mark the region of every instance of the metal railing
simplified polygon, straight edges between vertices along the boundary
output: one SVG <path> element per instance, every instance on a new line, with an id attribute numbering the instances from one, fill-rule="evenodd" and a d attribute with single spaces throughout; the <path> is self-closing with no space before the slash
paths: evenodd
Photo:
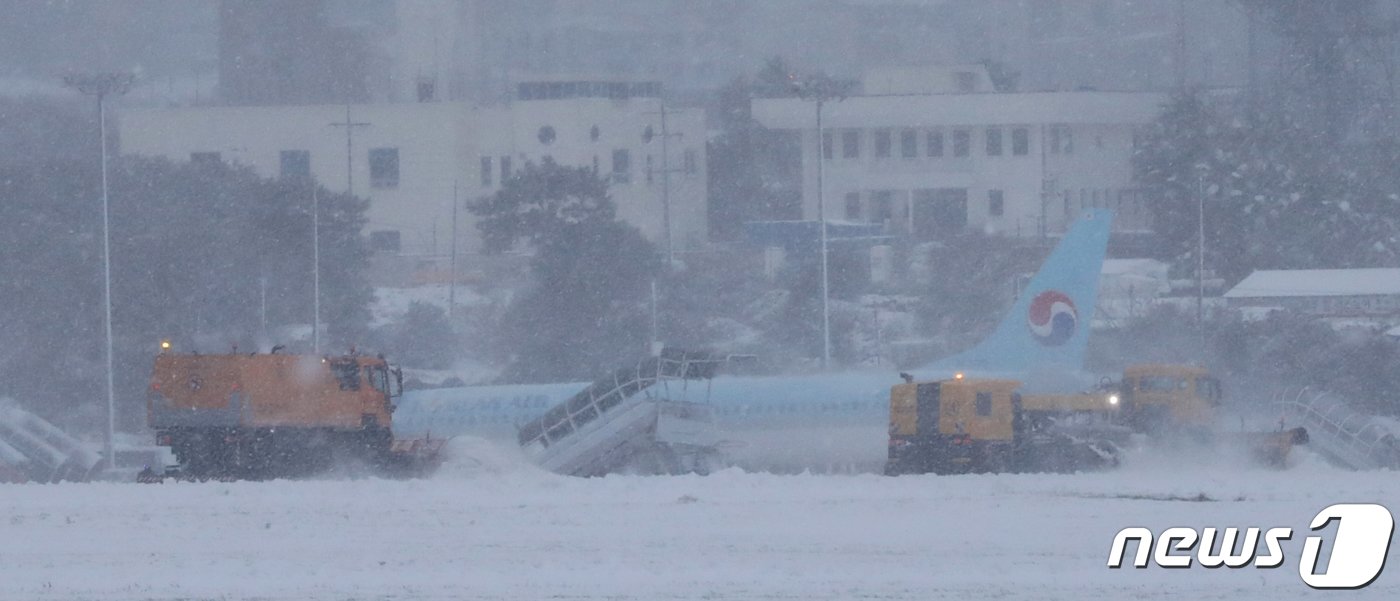
<path id="1" fill-rule="evenodd" d="M 1400 443 L 1394 423 L 1388 419 L 1362 413 L 1341 398 L 1328 392 L 1305 388 L 1286 390 L 1277 394 L 1274 401 L 1287 416 L 1307 427 L 1312 446 L 1334 461 L 1352 469 L 1400 468 Z"/>
<path id="2" fill-rule="evenodd" d="M 546 411 L 542 416 L 523 425 L 518 431 L 518 443 L 523 447 L 539 442 L 544 448 L 563 440 L 582 427 L 608 414 L 628 399 L 666 381 L 707 380 L 713 378 L 720 366 L 739 357 L 735 356 L 665 349 L 659 356 L 646 358 L 631 366 L 617 370 L 608 376 L 593 383 L 569 399 Z"/>

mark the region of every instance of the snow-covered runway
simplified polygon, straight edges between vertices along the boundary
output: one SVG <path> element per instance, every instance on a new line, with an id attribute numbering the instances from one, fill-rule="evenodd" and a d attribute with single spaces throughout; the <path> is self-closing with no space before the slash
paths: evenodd
<path id="1" fill-rule="evenodd" d="M 1297 577 L 1297 563 L 1308 521 L 1320 508 L 1336 502 L 1377 502 L 1400 509 L 1400 479 L 1391 473 L 1337 472 L 1312 459 L 1287 472 L 1177 465 L 1144 459 L 1108 474 L 950 477 L 779 476 L 728 471 L 706 477 L 614 477 L 580 480 L 540 473 L 483 445 L 458 445 L 459 459 L 432 480 L 403 482 L 374 480 L 254 483 L 35 485 L 0 486 L 0 599 L 543 599 L 925 599 L 942 598 L 1127 599 L 1274 599 L 1318 596 Z M 1157 532 L 1169 526 L 1293 526 L 1285 566 L 1272 570 L 1106 569 L 1111 537 L 1125 526 L 1146 526 Z M 1398 598 L 1400 575 L 1392 550 L 1392 568 L 1366 590 L 1332 594 L 1340 598 Z"/>

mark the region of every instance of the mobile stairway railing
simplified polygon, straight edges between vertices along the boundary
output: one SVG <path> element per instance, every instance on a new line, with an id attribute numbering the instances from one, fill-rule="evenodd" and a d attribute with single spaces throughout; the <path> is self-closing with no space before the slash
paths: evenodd
<path id="1" fill-rule="evenodd" d="M 601 475 L 621 469 L 636 459 L 651 456 L 662 463 L 651 467 L 656 471 L 673 471 L 684 467 L 682 459 L 713 452 L 713 417 L 710 405 L 683 400 L 690 380 L 710 380 L 722 364 L 735 360 L 737 356 L 665 349 L 659 356 L 647 358 L 597 381 L 518 429 L 518 442 L 528 456 L 543 468 L 562 474 L 584 476 Z"/>
<path id="2" fill-rule="evenodd" d="M 14 405 L 0 405 L 0 461 L 6 464 L 11 478 L 22 473 L 29 482 L 87 481 L 98 475 L 101 457 L 76 439 L 39 417 Z"/>
<path id="3" fill-rule="evenodd" d="M 1358 411 L 1342 399 L 1330 393 L 1303 388 L 1280 392 L 1275 398 L 1286 418 L 1306 426 L 1310 437 L 1309 444 L 1333 462 L 1350 469 L 1400 469 L 1400 444 L 1394 422 Z"/>

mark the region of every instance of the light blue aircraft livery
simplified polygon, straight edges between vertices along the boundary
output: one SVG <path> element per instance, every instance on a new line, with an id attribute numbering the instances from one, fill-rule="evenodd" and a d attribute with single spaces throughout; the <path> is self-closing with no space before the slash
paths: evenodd
<path id="1" fill-rule="evenodd" d="M 728 460 L 745 469 L 785 472 L 810 471 L 879 471 L 886 459 L 889 387 L 901 381 L 897 371 L 852 371 L 784 376 L 721 376 L 707 382 L 687 381 L 684 399 L 712 403 L 720 430 L 727 441 Z M 991 335 L 971 348 L 910 372 L 920 380 L 948 378 L 955 374 L 1021 380 L 1027 389 L 1066 392 L 1081 390 L 1092 380 L 1082 368 L 1112 217 L 1111 212 L 1095 208 L 1080 215 Z M 479 386 L 411 391 L 403 396 L 393 419 L 399 436 L 476 436 L 515 446 L 516 428 L 589 386 L 588 381 L 556 384 Z"/>

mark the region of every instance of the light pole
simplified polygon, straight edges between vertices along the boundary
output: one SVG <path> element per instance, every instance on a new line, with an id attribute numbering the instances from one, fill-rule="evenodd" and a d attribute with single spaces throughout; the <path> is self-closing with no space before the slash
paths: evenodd
<path id="1" fill-rule="evenodd" d="M 824 215 L 824 165 L 826 149 L 822 121 L 822 110 L 825 102 L 833 100 L 842 101 L 850 89 L 849 82 L 840 81 L 825 75 L 817 74 L 798 80 L 794 80 L 791 85 L 794 92 L 802 99 L 814 101 L 816 110 L 817 164 L 817 214 L 819 222 L 821 275 L 822 293 L 823 369 L 829 369 L 831 361 L 831 349 L 829 299 L 828 235 L 827 221 Z"/>
<path id="2" fill-rule="evenodd" d="M 455 291 L 458 277 L 457 264 L 458 212 L 458 182 L 454 180 L 453 187 L 451 236 L 450 251 L 451 255 L 450 262 L 450 277 L 447 315 L 450 323 L 454 317 L 455 307 Z"/>
<path id="3" fill-rule="evenodd" d="M 1205 246 L 1204 221 L 1204 201 L 1206 190 L 1204 183 L 1206 173 L 1209 168 L 1205 163 L 1196 164 L 1196 194 L 1198 207 L 1197 257 L 1198 261 L 1197 278 L 1198 295 L 1197 300 L 1197 322 L 1200 339 L 1200 351 L 1204 358 L 1205 346 L 1204 301 L 1204 251 Z"/>
<path id="4" fill-rule="evenodd" d="M 320 299 L 319 234 L 319 206 L 318 185 L 313 182 L 312 192 L 313 232 L 313 348 L 314 354 L 320 354 Z"/>
<path id="5" fill-rule="evenodd" d="M 107 425 L 105 434 L 104 449 L 106 468 L 110 470 L 115 468 L 114 451 L 115 410 L 113 360 L 113 344 L 111 298 L 111 280 L 107 151 L 105 119 L 105 98 L 110 95 L 121 95 L 130 90 L 135 80 L 134 75 L 127 73 L 106 73 L 86 75 L 69 75 L 64 78 L 65 85 L 97 99 L 99 118 L 99 132 L 101 167 L 102 214 L 104 281 L 104 317 L 106 344 Z"/>

